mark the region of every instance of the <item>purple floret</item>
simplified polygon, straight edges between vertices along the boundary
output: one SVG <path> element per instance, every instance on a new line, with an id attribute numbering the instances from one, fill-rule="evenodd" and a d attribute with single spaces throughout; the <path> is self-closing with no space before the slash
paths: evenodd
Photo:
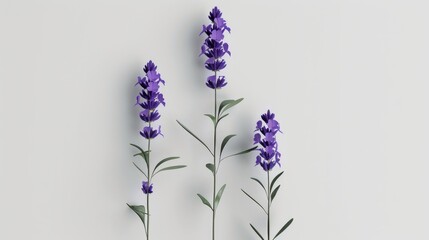
<path id="1" fill-rule="evenodd" d="M 153 184 L 151 184 L 149 185 L 147 181 L 143 181 L 142 184 L 142 186 L 141 190 L 142 190 L 144 194 L 148 194 L 153 193 Z"/>

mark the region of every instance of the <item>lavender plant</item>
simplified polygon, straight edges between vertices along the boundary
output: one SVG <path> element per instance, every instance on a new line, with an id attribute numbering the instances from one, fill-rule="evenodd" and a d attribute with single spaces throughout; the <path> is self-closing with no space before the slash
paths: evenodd
<path id="1" fill-rule="evenodd" d="M 142 168 L 133 161 L 134 166 L 143 174 L 144 178 L 141 189 L 146 196 L 146 206 L 142 205 L 131 205 L 127 204 L 139 217 L 143 224 L 147 240 L 149 240 L 150 226 L 150 196 L 153 192 L 153 181 L 155 176 L 159 173 L 165 171 L 178 169 L 186 167 L 185 165 L 177 165 L 161 168 L 166 162 L 180 158 L 178 157 L 167 157 L 158 162 L 152 170 L 151 166 L 153 161 L 151 158 L 151 141 L 161 135 L 163 136 L 160 124 L 157 128 L 153 126 L 154 122 L 161 118 L 157 108 L 161 105 L 165 106 L 165 101 L 162 93 L 159 92 L 160 84 L 161 82 L 165 86 L 165 80 L 161 79 L 161 75 L 157 72 L 157 66 L 150 60 L 144 67 L 145 77 L 139 77 L 136 86 L 141 86 L 141 90 L 136 98 L 136 104 L 142 109 L 139 114 L 140 118 L 145 124 L 145 125 L 139 134 L 146 140 L 147 144 L 146 150 L 142 147 L 136 144 L 130 144 L 140 151 L 133 156 L 140 156 L 144 161 L 146 168 Z"/>
<path id="2" fill-rule="evenodd" d="M 267 216 L 267 238 L 265 239 L 255 227 L 251 223 L 250 226 L 261 239 L 264 240 L 271 240 L 271 226 L 270 222 L 271 206 L 274 199 L 280 187 L 280 184 L 275 187 L 275 183 L 282 175 L 284 171 L 281 172 L 274 177 L 270 183 L 270 171 L 272 171 L 277 164 L 281 168 L 280 160 L 281 154 L 278 150 L 278 144 L 276 140 L 276 135 L 280 130 L 280 124 L 274 119 L 276 115 L 268 110 L 267 112 L 261 115 L 262 121 L 260 119 L 257 123 L 254 138 L 254 144 L 259 144 L 259 149 L 258 147 L 259 154 L 256 158 L 256 166 L 259 165 L 267 173 L 267 180 L 266 187 L 258 178 L 250 178 L 263 188 L 267 199 L 266 208 L 252 197 L 252 196 L 242 189 L 243 193 L 256 203 L 265 213 Z M 282 227 L 272 239 L 277 238 L 293 221 L 293 217 Z"/>
<path id="3" fill-rule="evenodd" d="M 219 145 L 218 138 L 218 128 L 220 121 L 229 116 L 228 110 L 241 102 L 243 98 L 235 100 L 231 99 L 222 101 L 218 106 L 218 99 L 217 95 L 219 91 L 227 85 L 225 76 L 220 74 L 220 71 L 226 67 L 226 63 L 224 57 L 226 54 L 231 55 L 228 44 L 224 40 L 224 34 L 231 31 L 226 22 L 222 17 L 222 12 L 215 6 L 209 14 L 208 18 L 212 22 L 208 25 L 203 25 L 201 34 L 205 34 L 206 38 L 201 48 L 201 54 L 207 57 L 204 67 L 212 72 L 206 81 L 206 86 L 213 90 L 214 98 L 214 105 L 213 114 L 204 114 L 213 122 L 213 146 L 211 148 L 195 134 L 186 127 L 181 122 L 177 121 L 182 127 L 205 147 L 212 157 L 212 162 L 205 164 L 212 174 L 213 178 L 213 188 L 211 202 L 201 194 L 197 194 L 203 204 L 207 206 L 212 212 L 212 240 L 215 239 L 216 214 L 221 198 L 227 184 L 223 184 L 218 190 L 218 180 L 217 176 L 220 165 L 225 159 L 250 152 L 256 149 L 256 147 L 251 148 L 224 157 L 223 153 L 225 148 L 230 139 L 236 136 L 235 134 L 228 135 L 224 137 L 220 145 L 220 150 L 218 149 Z"/>

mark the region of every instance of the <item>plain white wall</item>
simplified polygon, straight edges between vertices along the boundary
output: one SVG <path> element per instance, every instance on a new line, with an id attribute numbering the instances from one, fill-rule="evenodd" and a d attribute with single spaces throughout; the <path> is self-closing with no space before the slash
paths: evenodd
<path id="1" fill-rule="evenodd" d="M 202 24 L 207 23 L 206 13 L 215 5 L 219 6 L 232 29 L 232 34 L 227 36 L 232 52 L 225 74 L 230 84 L 221 93 L 222 98 L 245 98 L 221 127 L 222 135 L 232 132 L 240 134 L 231 146 L 237 149 L 251 145 L 254 124 L 260 114 L 268 108 L 275 111 L 285 134 L 278 136 L 286 172 L 274 209 L 274 228 L 278 229 L 290 216 L 296 219 L 281 239 L 307 240 L 312 239 L 334 240 L 429 239 L 429 173 L 429 115 L 428 76 L 429 52 L 428 3 L 424 1 L 376 0 L 196 1 L 48 1 L 0 1 L 0 239 L 144 239 L 142 225 L 124 203 L 143 203 L 143 195 L 139 190 L 141 177 L 132 164 L 132 148 L 129 143 L 143 143 L 137 132 L 141 126 L 134 103 L 137 90 L 133 86 L 145 63 L 150 59 L 155 61 L 167 83 L 163 89 L 168 105 L 161 110 L 164 136 L 153 143 L 154 156 L 180 155 L 189 168 L 161 176 L 156 183 L 156 193 L 152 197 L 152 239 L 210 239 L 210 214 L 196 196 L 197 191 L 208 195 L 211 190 L 211 177 L 204 165 L 209 159 L 204 149 L 174 122 L 178 118 L 208 140 L 210 123 L 202 114 L 212 110 L 212 92 L 203 85 L 208 73 L 198 55 L 203 38 L 198 36 Z M 228 184 L 218 212 L 218 239 L 258 239 L 247 225 L 249 221 L 264 229 L 263 214 L 238 190 L 243 187 L 257 195 L 258 189 L 248 177 L 263 175 L 260 169 L 253 166 L 254 155 L 229 160 L 220 171 L 221 182 Z"/>

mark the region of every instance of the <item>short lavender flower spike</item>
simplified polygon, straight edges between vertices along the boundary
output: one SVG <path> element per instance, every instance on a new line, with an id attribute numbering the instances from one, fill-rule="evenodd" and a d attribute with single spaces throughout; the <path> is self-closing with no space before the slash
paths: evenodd
<path id="1" fill-rule="evenodd" d="M 160 115 L 157 109 L 160 104 L 165 105 L 165 101 L 163 95 L 159 92 L 160 84 L 161 82 L 165 86 L 165 81 L 161 77 L 161 76 L 157 71 L 157 66 L 150 60 L 144 67 L 143 69 L 145 73 L 145 77 L 138 77 L 138 81 L 135 85 L 140 85 L 142 89 L 139 94 L 136 98 L 136 105 L 138 105 L 143 109 L 140 113 L 140 119 L 150 125 L 145 127 L 140 132 L 141 136 L 147 139 L 152 139 L 158 136 L 158 135 L 162 135 L 161 130 L 161 126 L 158 127 L 158 129 L 154 129 L 151 125 L 151 123 L 159 119 Z"/>
<path id="2" fill-rule="evenodd" d="M 277 163 L 280 167 L 280 160 L 281 154 L 278 150 L 278 145 L 276 140 L 276 136 L 277 132 L 281 132 L 279 124 L 275 119 L 275 114 L 270 112 L 268 109 L 267 113 L 261 114 L 262 122 L 260 119 L 257 123 L 254 138 L 254 144 L 260 144 L 261 147 L 258 149 L 260 152 L 256 159 L 256 165 L 260 165 L 265 171 L 270 171 Z"/>
<path id="3" fill-rule="evenodd" d="M 204 55 L 208 58 L 205 63 L 205 68 L 214 72 L 215 73 L 207 78 L 206 84 L 209 88 L 216 89 L 220 89 L 228 84 L 227 83 L 224 76 L 218 76 L 217 72 L 225 68 L 226 67 L 226 63 L 224 59 L 222 59 L 225 54 L 231 55 L 231 52 L 229 50 L 229 45 L 223 41 L 224 37 L 224 32 L 227 31 L 230 33 L 231 29 L 227 26 L 226 22 L 222 17 L 222 12 L 215 6 L 210 13 L 208 17 L 212 23 L 208 25 L 203 25 L 200 35 L 205 33 L 207 36 L 201 48 L 200 56 Z"/>

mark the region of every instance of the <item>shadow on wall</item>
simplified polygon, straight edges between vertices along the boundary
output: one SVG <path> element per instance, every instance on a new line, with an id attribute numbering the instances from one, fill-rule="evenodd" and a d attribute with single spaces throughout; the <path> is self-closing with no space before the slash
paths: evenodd
<path id="1" fill-rule="evenodd" d="M 126 196 L 135 196 L 136 190 L 132 186 L 139 186 L 140 182 L 136 184 L 135 179 L 136 174 L 138 174 L 138 170 L 134 167 L 132 163 L 135 162 L 139 164 L 141 160 L 132 156 L 136 153 L 134 148 L 128 144 L 132 143 L 140 145 L 139 141 L 141 138 L 139 132 L 142 127 L 138 109 L 135 105 L 136 101 L 136 97 L 139 93 L 139 89 L 135 85 L 137 81 L 137 76 L 141 76 L 143 72 L 143 63 L 135 61 L 135 64 L 126 66 L 124 70 L 124 74 L 121 74 L 122 77 L 117 81 L 119 86 L 116 89 L 122 89 L 125 93 L 119 95 L 124 98 L 121 102 L 119 113 L 115 113 L 112 110 L 112 114 L 120 114 L 125 124 L 120 125 L 118 131 L 120 134 L 122 143 L 120 147 L 127 154 L 118 159 L 118 167 L 122 172 L 121 177 L 123 181 L 123 186 L 126 190 Z M 134 199 L 130 198 L 126 201 L 131 201 Z M 125 201 L 124 203 L 124 209 L 126 208 Z"/>

